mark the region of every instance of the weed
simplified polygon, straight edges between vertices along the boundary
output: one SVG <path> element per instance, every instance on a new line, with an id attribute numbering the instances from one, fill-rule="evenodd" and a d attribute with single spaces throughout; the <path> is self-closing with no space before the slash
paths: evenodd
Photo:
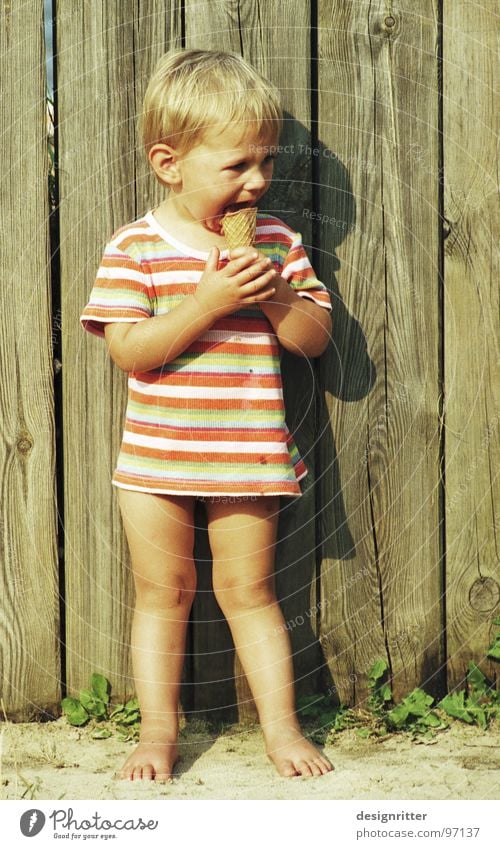
<path id="1" fill-rule="evenodd" d="M 491 721 L 500 717 L 500 692 L 489 683 L 477 665 L 471 661 L 468 665 L 465 690 L 448 694 L 433 707 L 434 697 L 417 687 L 402 699 L 398 704 L 394 704 L 389 677 L 389 668 L 385 659 L 378 659 L 368 672 L 369 696 L 367 700 L 367 710 L 334 705 L 324 696 L 304 696 L 298 703 L 299 712 L 305 720 L 313 720 L 317 728 L 308 735 L 317 742 L 332 742 L 333 734 L 352 726 L 359 737 L 383 740 L 392 733 L 403 732 L 422 742 L 431 742 L 438 731 L 449 727 L 447 716 L 486 729 Z M 500 632 L 495 636 L 486 656 L 500 661 Z M 496 617 L 491 624 L 500 625 L 500 617 Z"/>
<path id="2" fill-rule="evenodd" d="M 41 785 L 41 779 L 38 777 L 36 777 L 31 781 L 25 778 L 18 772 L 19 777 L 24 785 L 26 789 L 21 795 L 21 799 L 35 800 L 38 796 L 36 794 L 40 791 Z"/>
<path id="3" fill-rule="evenodd" d="M 491 685 L 474 662 L 469 662 L 465 690 L 448 694 L 433 707 L 434 698 L 417 686 L 396 705 L 393 700 L 388 663 L 383 659 L 378 659 L 368 672 L 369 695 L 366 709 L 354 708 L 334 704 L 328 695 L 306 695 L 298 700 L 297 708 L 306 725 L 314 725 L 307 735 L 318 743 L 332 742 L 332 735 L 349 728 L 354 728 L 358 737 L 382 740 L 393 733 L 405 732 L 422 742 L 431 742 L 437 731 L 450 727 L 446 717 L 477 725 L 485 730 L 491 721 L 500 717 L 500 692 Z M 61 705 L 70 725 L 83 726 L 92 721 L 94 728 L 91 738 L 103 739 L 111 737 L 114 729 L 121 741 L 139 740 L 140 714 L 138 700 L 134 698 L 123 704 L 110 705 L 111 684 L 103 675 L 92 674 L 90 688 L 80 691 L 79 699 L 66 697 Z M 211 733 L 215 726 L 204 721 L 192 720 L 184 731 Z M 486 656 L 500 661 L 500 631 L 495 636 Z M 500 617 L 495 617 L 492 624 L 500 627 Z M 225 728 L 222 724 L 217 731 L 224 734 Z"/>
<path id="4" fill-rule="evenodd" d="M 138 700 L 133 698 L 124 704 L 110 705 L 111 686 L 108 680 L 102 675 L 95 673 L 91 677 L 90 689 L 81 690 L 78 698 L 65 698 L 62 702 L 62 710 L 69 723 L 74 726 L 83 726 L 92 721 L 95 729 L 90 736 L 94 739 L 105 739 L 111 737 L 113 733 L 109 725 L 117 732 L 118 739 L 122 741 L 138 740 L 140 727 L 140 714 Z"/>

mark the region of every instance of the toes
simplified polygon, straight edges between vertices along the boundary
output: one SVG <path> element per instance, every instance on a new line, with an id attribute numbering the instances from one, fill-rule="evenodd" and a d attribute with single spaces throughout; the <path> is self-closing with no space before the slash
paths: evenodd
<path id="1" fill-rule="evenodd" d="M 155 781 L 158 783 L 173 783 L 173 780 L 171 775 L 166 773 L 157 773 L 155 776 Z"/>
<path id="2" fill-rule="evenodd" d="M 309 763 L 305 760 L 299 760 L 296 767 L 300 775 L 307 777 L 312 777 L 314 773 L 313 772 Z"/>
<path id="3" fill-rule="evenodd" d="M 323 774 L 322 769 L 320 765 L 317 761 L 308 762 L 313 776 L 316 777 L 320 776 Z"/>
<path id="4" fill-rule="evenodd" d="M 143 766 L 142 771 L 142 778 L 146 780 L 154 780 L 154 772 L 152 764 L 148 764 Z"/>
<path id="5" fill-rule="evenodd" d="M 278 766 L 278 770 L 279 774 L 283 777 L 296 777 L 299 773 L 291 761 L 286 761 Z"/>

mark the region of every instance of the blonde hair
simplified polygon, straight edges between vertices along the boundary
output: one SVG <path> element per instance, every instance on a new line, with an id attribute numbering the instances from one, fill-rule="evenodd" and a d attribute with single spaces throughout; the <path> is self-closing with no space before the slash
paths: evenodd
<path id="1" fill-rule="evenodd" d="M 146 155 L 155 143 L 161 142 L 186 152 L 200 141 L 206 131 L 215 126 L 222 130 L 234 122 L 255 122 L 256 139 L 264 143 L 277 142 L 282 126 L 283 118 L 278 89 L 238 55 L 219 51 L 191 49 L 175 49 L 165 54 L 157 64 L 146 90 L 141 121 L 141 132 Z"/>

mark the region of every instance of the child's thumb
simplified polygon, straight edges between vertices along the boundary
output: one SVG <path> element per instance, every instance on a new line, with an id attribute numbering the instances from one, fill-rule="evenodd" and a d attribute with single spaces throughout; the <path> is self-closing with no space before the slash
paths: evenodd
<path id="1" fill-rule="evenodd" d="M 206 263 L 205 270 L 210 271 L 216 271 L 218 267 L 219 257 L 219 252 L 218 248 L 214 246 L 210 250 Z"/>

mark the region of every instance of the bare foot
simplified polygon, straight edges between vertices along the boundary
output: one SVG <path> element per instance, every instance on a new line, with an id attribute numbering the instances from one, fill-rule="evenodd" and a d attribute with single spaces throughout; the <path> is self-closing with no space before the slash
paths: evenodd
<path id="1" fill-rule="evenodd" d="M 170 781 L 172 777 L 172 770 L 178 758 L 178 750 L 176 741 L 143 742 L 141 741 L 128 758 L 121 769 L 114 774 L 114 779 L 137 780 L 143 779 L 161 782 Z"/>
<path id="2" fill-rule="evenodd" d="M 307 740 L 299 729 L 287 725 L 279 729 L 273 729 L 272 734 L 264 732 L 266 741 L 266 750 L 269 758 L 274 763 L 279 774 L 284 777 L 305 776 L 309 777 L 323 775 L 334 769 L 331 763 L 311 742 Z"/>

